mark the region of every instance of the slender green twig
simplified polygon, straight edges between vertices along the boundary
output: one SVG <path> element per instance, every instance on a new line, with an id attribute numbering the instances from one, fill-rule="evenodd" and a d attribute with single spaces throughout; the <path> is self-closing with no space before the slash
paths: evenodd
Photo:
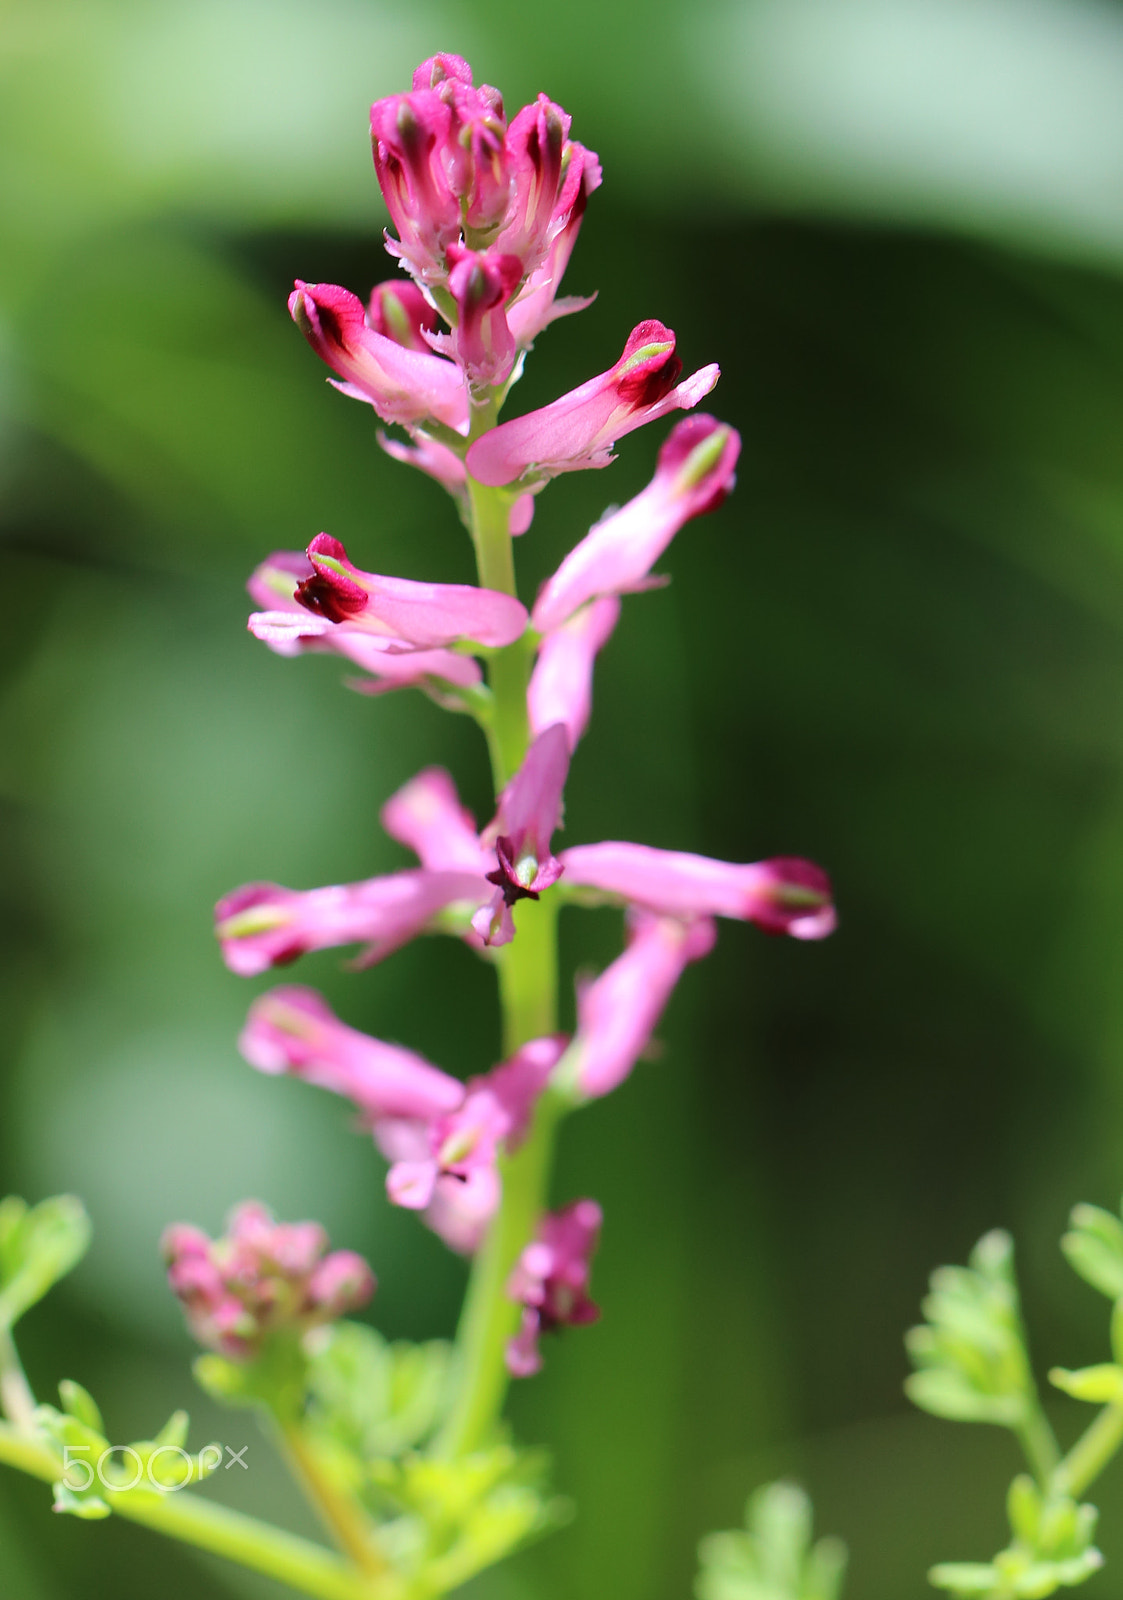
<path id="1" fill-rule="evenodd" d="M 311 1542 L 185 1491 L 162 1493 L 137 1489 L 125 1491 L 106 1490 L 103 1494 L 115 1513 L 122 1517 L 276 1579 L 321 1600 L 400 1600 L 401 1588 L 397 1583 L 365 1576 L 335 1554 Z M 35 1435 L 0 1422 L 0 1461 L 50 1483 L 60 1476 L 61 1463 L 56 1452 Z"/>
<path id="2" fill-rule="evenodd" d="M 1081 1437 L 1058 1465 L 1053 1476 L 1053 1485 L 1055 1492 L 1078 1498 L 1102 1472 L 1123 1443 L 1123 1401 L 1114 1401 L 1103 1408 Z"/>
<path id="3" fill-rule="evenodd" d="M 26 1378 L 11 1333 L 5 1328 L 0 1326 L 0 1409 L 13 1425 L 25 1429 L 31 1426 L 36 1406 L 34 1395 Z"/>
<path id="4" fill-rule="evenodd" d="M 1060 1451 L 1054 1432 L 1036 1399 L 1024 1422 L 1016 1429 L 1018 1437 L 1032 1472 L 1042 1490 L 1048 1490 L 1060 1460 Z"/>
<path id="5" fill-rule="evenodd" d="M 388 1573 L 388 1563 L 374 1544 L 372 1522 L 353 1498 L 330 1480 L 307 1437 L 298 1422 L 280 1418 L 273 1418 L 280 1449 L 301 1489 L 318 1514 L 326 1530 L 344 1553 L 366 1574 L 377 1577 Z"/>

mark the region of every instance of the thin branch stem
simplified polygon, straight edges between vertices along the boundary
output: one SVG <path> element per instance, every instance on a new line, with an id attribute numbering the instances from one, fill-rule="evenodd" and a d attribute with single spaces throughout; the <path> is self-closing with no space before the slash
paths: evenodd
<path id="1" fill-rule="evenodd" d="M 315 1450 L 297 1422 L 274 1417 L 275 1428 L 282 1453 L 301 1489 L 318 1514 L 324 1526 L 342 1551 L 365 1573 L 372 1576 L 385 1575 L 388 1569 L 385 1559 L 375 1546 L 371 1521 L 353 1498 L 339 1489 L 325 1472 Z"/>
<path id="2" fill-rule="evenodd" d="M 276 1579 L 319 1600 L 401 1600 L 401 1585 L 364 1576 L 336 1555 L 311 1542 L 186 1491 L 162 1493 L 136 1489 L 128 1491 L 103 1490 L 107 1503 L 122 1517 Z M 48 1482 L 57 1480 L 62 1466 L 56 1453 L 35 1436 L 0 1422 L 0 1461 Z"/>
<path id="3" fill-rule="evenodd" d="M 1060 1461 L 1060 1450 L 1053 1430 L 1036 1398 L 1026 1419 L 1016 1430 L 1028 1463 L 1042 1490 L 1047 1490 Z"/>
<path id="4" fill-rule="evenodd" d="M 17 1428 L 26 1429 L 31 1427 L 36 1407 L 35 1399 L 22 1367 L 16 1347 L 8 1329 L 0 1326 L 0 1409 Z"/>
<path id="5" fill-rule="evenodd" d="M 1102 1472 L 1123 1443 L 1123 1402 L 1115 1401 L 1104 1407 L 1085 1432 L 1055 1469 L 1053 1484 L 1055 1492 L 1078 1498 Z"/>

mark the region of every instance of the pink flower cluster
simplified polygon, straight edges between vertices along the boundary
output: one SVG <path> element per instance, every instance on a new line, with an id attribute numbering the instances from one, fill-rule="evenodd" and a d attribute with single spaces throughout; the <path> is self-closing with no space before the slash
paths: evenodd
<path id="1" fill-rule="evenodd" d="M 348 1250 L 325 1254 L 328 1240 L 317 1223 L 277 1224 L 267 1209 L 257 1202 L 244 1202 L 229 1214 L 226 1234 L 215 1242 L 191 1224 L 175 1224 L 166 1230 L 162 1242 L 170 1286 L 183 1304 L 193 1336 L 205 1346 L 238 1361 L 255 1358 L 270 1335 L 283 1331 L 300 1333 L 363 1306 L 376 1288 L 374 1275 L 362 1257 Z"/>
<path id="2" fill-rule="evenodd" d="M 547 1086 L 576 1102 L 604 1095 L 625 1081 L 643 1052 L 685 967 L 711 950 L 717 916 L 753 922 L 768 933 L 818 940 L 835 926 L 830 884 L 820 868 L 797 857 L 738 864 L 616 840 L 555 849 L 569 767 L 590 717 L 595 660 L 615 629 L 624 595 L 650 588 L 656 563 L 685 523 L 718 507 L 733 486 L 741 439 L 732 427 L 693 409 L 719 378 L 716 365 L 682 379 L 674 332 L 654 319 L 635 326 L 613 365 L 551 404 L 491 426 L 533 340 L 552 320 L 590 303 L 556 298 L 589 196 L 601 181 L 597 158 L 570 137 L 570 117 L 542 95 L 507 123 L 501 99 L 457 56 L 437 55 L 418 68 L 411 91 L 379 102 L 371 111 L 375 169 L 398 236 L 387 244 L 411 278 L 378 285 L 365 303 L 340 286 L 296 282 L 289 311 L 342 390 L 406 432 L 409 440 L 380 438 L 388 453 L 428 473 L 466 509 L 474 496 L 491 494 L 515 535 L 530 527 L 535 494 L 557 473 L 609 464 L 616 439 L 675 410 L 690 410 L 664 441 L 651 482 L 625 505 L 605 515 L 567 555 L 528 611 L 514 595 L 471 586 L 415 582 L 359 569 L 339 541 L 321 532 L 304 551 L 276 552 L 252 574 L 250 631 L 280 655 L 333 651 L 364 673 L 355 686 L 370 694 L 410 685 L 486 721 L 492 701 L 479 660 L 519 642 L 535 656 L 525 703 L 530 745 L 481 832 L 443 768 L 423 770 L 383 806 L 382 826 L 415 854 L 419 865 L 364 881 L 300 891 L 260 882 L 239 889 L 218 904 L 215 928 L 230 970 L 251 977 L 324 947 L 359 945 L 359 965 L 378 961 L 421 933 L 447 932 L 485 953 L 517 937 L 519 902 L 549 894 L 577 904 L 612 903 L 626 911 L 626 948 L 602 974 L 579 987 L 575 1035 L 534 1039 L 486 1074 L 462 1083 L 412 1052 L 348 1028 L 312 990 L 277 988 L 254 1002 L 240 1047 L 262 1072 L 292 1074 L 350 1099 L 387 1161 L 391 1201 L 416 1210 L 456 1251 L 476 1250 L 501 1199 L 503 1162 L 524 1136 Z M 596 1318 L 587 1276 L 602 1217 L 594 1201 L 584 1199 L 542 1219 L 508 1286 L 524 1317 L 507 1359 L 516 1374 L 536 1370 L 539 1333 Z M 199 1326 L 211 1330 L 214 1308 L 200 1300 Z"/>

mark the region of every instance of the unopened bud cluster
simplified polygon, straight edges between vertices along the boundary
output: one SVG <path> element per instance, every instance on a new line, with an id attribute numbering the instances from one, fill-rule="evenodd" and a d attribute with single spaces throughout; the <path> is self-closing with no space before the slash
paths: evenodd
<path id="1" fill-rule="evenodd" d="M 375 1291 L 375 1277 L 362 1257 L 351 1251 L 326 1252 L 329 1240 L 317 1222 L 278 1223 L 260 1203 L 244 1202 L 230 1213 L 225 1234 L 216 1241 L 189 1224 L 172 1224 L 161 1241 L 171 1287 L 184 1306 L 191 1331 L 200 1344 L 237 1361 L 253 1359 L 270 1336 L 280 1331 L 302 1333 L 313 1327 L 334 1320 L 364 1305 Z"/>

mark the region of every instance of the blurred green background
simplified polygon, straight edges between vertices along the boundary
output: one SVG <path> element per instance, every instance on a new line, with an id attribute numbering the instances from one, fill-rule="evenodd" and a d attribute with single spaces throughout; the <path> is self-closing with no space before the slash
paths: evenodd
<path id="1" fill-rule="evenodd" d="M 439 489 L 381 456 L 370 412 L 333 394 L 284 310 L 293 275 L 366 289 L 391 273 L 367 142 L 366 109 L 437 48 L 464 52 L 513 107 L 545 88 L 605 165 L 566 284 L 598 302 L 542 339 L 511 409 L 528 409 L 611 364 L 634 322 L 657 315 L 676 329 L 688 368 L 718 358 L 725 374 L 711 403 L 746 439 L 737 495 L 671 548 L 672 587 L 632 600 L 597 672 L 597 714 L 571 775 L 567 839 L 632 838 L 734 858 L 806 853 L 835 875 L 842 927 L 825 946 L 803 947 L 724 924 L 716 956 L 687 975 L 662 1031 L 664 1054 L 566 1130 L 556 1195 L 596 1194 L 608 1218 L 595 1281 L 603 1323 L 550 1346 L 546 1371 L 513 1401 L 520 1436 L 554 1447 L 558 1483 L 580 1506 L 573 1527 L 473 1586 L 480 1600 L 674 1600 L 689 1593 L 697 1537 L 736 1520 L 749 1488 L 784 1471 L 813 1492 L 820 1527 L 850 1542 L 854 1600 L 919 1598 L 931 1560 L 986 1558 L 1003 1542 L 1007 1439 L 909 1412 L 901 1342 L 931 1270 L 997 1223 L 1015 1230 L 1039 1367 L 1103 1359 L 1104 1304 L 1065 1269 L 1055 1245 L 1074 1200 L 1115 1206 L 1123 1177 L 1123 6 L 1077 0 L 705 0 L 577 0 L 562 10 L 318 0 L 2 0 L 0 15 L 0 528 L 10 617 L 0 641 L 0 1191 L 82 1193 L 98 1230 L 87 1264 L 24 1328 L 27 1365 L 42 1394 L 63 1374 L 92 1388 L 120 1439 L 147 1435 L 178 1404 L 236 1448 L 254 1435 L 192 1394 L 189 1342 L 163 1282 L 155 1244 L 170 1218 L 217 1227 L 229 1203 L 250 1193 L 368 1253 L 381 1278 L 375 1318 L 393 1336 L 451 1331 L 464 1269 L 382 1195 L 382 1165 L 329 1096 L 251 1073 L 234 1047 L 253 986 L 224 972 L 209 932 L 212 901 L 254 877 L 305 887 L 389 870 L 405 858 L 378 830 L 379 804 L 422 763 L 447 762 L 479 818 L 488 815 L 487 765 L 475 730 L 411 694 L 373 702 L 342 690 L 337 662 L 277 660 L 245 634 L 245 577 L 263 555 L 329 529 L 363 566 L 417 577 L 470 578 L 468 545 Z M 276 1597 L 281 1591 L 127 1527 L 51 1518 L 45 1489 L 0 1475 L 0 1592 L 6 1600 Z M 466 948 L 434 939 L 357 978 L 326 954 L 299 968 L 349 1019 L 468 1075 L 494 1059 L 493 985 Z M 573 475 L 551 488 L 517 554 L 527 597 L 602 509 L 643 486 L 665 427 L 629 438 L 609 473 Z M 224 1496 L 308 1528 L 262 1442 Z M 1117 1594 L 1123 1565 L 1123 1468 L 1096 1487 L 1108 1564 L 1089 1594 Z M 618 917 L 567 912 L 566 968 L 607 961 L 619 946 Z"/>

